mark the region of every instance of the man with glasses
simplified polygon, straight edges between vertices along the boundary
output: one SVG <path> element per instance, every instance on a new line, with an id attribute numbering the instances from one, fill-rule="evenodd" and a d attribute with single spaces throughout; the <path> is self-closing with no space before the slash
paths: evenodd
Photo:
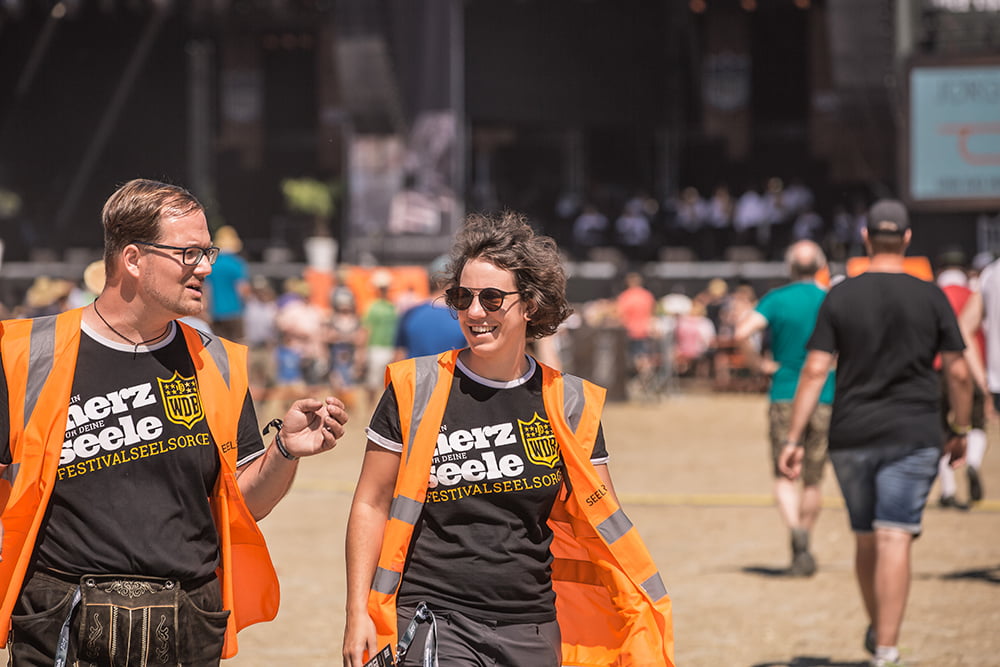
<path id="1" fill-rule="evenodd" d="M 93 304 L 52 317 L 4 322 L 0 350 L 0 497 L 4 530 L 0 566 L 0 635 L 7 643 L 12 665 L 145 664 L 215 665 L 236 653 L 236 630 L 275 617 L 278 600 L 277 579 L 256 521 L 267 515 L 290 488 L 300 458 L 332 449 L 344 432 L 347 416 L 341 400 L 304 398 L 294 402 L 283 418 L 267 425 L 277 430 L 269 446 L 263 442 L 249 392 L 246 348 L 176 321 L 202 313 L 206 279 L 219 252 L 211 241 L 202 204 L 181 187 L 138 178 L 120 187 L 103 206 L 106 285 Z"/>

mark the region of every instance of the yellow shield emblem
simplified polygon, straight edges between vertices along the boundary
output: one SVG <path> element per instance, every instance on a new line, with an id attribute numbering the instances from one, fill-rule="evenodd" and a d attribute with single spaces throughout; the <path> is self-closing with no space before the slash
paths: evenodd
<path id="1" fill-rule="evenodd" d="M 554 468 L 560 461 L 558 445 L 548 420 L 542 419 L 536 412 L 529 422 L 518 420 L 518 426 L 527 458 L 534 464 Z"/>
<path id="2" fill-rule="evenodd" d="M 195 377 L 182 377 L 175 371 L 174 375 L 166 380 L 157 378 L 166 416 L 170 422 L 190 428 L 205 416 Z"/>

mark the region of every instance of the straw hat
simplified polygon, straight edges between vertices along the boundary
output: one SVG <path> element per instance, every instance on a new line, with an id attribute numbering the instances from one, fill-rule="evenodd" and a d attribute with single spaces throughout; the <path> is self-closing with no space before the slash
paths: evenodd
<path id="1" fill-rule="evenodd" d="M 226 252 L 237 253 L 242 250 L 243 244 L 235 228 L 228 225 L 219 228 L 215 233 L 214 242 L 217 247 Z"/>
<path id="2" fill-rule="evenodd" d="M 25 299 L 26 305 L 31 308 L 44 308 L 52 305 L 69 294 L 73 285 L 67 281 L 54 279 L 47 276 L 38 276 L 27 291 Z"/>
<path id="3" fill-rule="evenodd" d="M 95 295 L 100 295 L 104 289 L 106 278 L 105 269 L 103 260 L 96 260 L 88 265 L 83 272 L 83 281 L 86 288 L 89 292 Z"/>

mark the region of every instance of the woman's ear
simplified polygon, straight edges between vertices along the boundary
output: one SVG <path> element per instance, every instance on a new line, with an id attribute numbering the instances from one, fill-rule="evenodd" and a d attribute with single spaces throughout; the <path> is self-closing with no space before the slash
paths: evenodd
<path id="1" fill-rule="evenodd" d="M 527 303 L 524 316 L 526 321 L 530 323 L 532 320 L 534 315 L 537 311 L 537 305 L 532 301 Z"/>

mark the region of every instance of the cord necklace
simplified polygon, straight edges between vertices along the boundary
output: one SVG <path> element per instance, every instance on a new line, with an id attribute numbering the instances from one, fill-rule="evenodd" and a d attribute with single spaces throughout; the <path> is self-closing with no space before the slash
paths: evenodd
<path id="1" fill-rule="evenodd" d="M 160 334 L 149 339 L 136 342 L 113 327 L 100 312 L 97 306 L 97 299 L 92 304 L 95 312 L 101 321 L 114 333 L 121 338 L 134 346 L 133 355 L 133 359 L 135 359 L 139 346 L 146 345 L 164 337 L 169 331 L 170 324 L 168 323 L 164 331 Z"/>

